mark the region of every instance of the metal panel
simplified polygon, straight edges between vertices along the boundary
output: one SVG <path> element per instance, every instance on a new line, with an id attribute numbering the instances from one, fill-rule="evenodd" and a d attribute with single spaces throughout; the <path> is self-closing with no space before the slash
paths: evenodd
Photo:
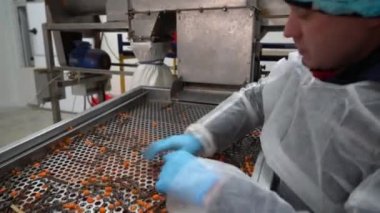
<path id="1" fill-rule="evenodd" d="M 126 0 L 108 0 L 106 6 L 107 20 L 108 22 L 119 21 L 127 21 L 128 19 L 128 1 Z"/>
<path id="2" fill-rule="evenodd" d="M 132 19 L 131 24 L 132 25 L 131 27 L 133 31 L 133 35 L 137 37 L 147 37 L 149 38 L 152 34 L 154 28 L 157 21 L 157 20 L 159 13 L 153 13 L 149 15 L 141 14 L 139 14 L 135 15 L 134 19 Z"/>
<path id="3" fill-rule="evenodd" d="M 92 14 L 100 14 L 98 15 L 105 14 L 105 12 L 106 4 L 107 0 L 90 0 L 92 1 L 84 0 L 61 0 L 63 8 L 68 12 L 71 14 L 79 15 Z"/>
<path id="4" fill-rule="evenodd" d="M 231 85 L 240 85 L 249 80 L 252 64 L 252 50 L 254 34 L 254 12 L 248 9 L 234 9 L 225 12 L 221 10 L 205 11 L 202 13 L 195 11 L 186 11 L 179 13 L 177 17 L 179 72 L 184 82 L 205 83 Z"/>
<path id="5" fill-rule="evenodd" d="M 50 82 L 49 83 L 48 76 L 48 71 L 45 69 L 35 69 L 34 72 L 35 83 L 36 87 L 37 99 L 39 103 L 43 103 L 47 102 L 51 100 L 51 96 L 48 90 Z M 59 99 L 64 99 L 66 98 L 65 89 L 61 87 L 57 89 L 57 97 L 59 97 Z M 63 76 L 61 72 L 56 71 L 53 75 L 55 80 L 63 80 Z"/>
<path id="6" fill-rule="evenodd" d="M 139 11 L 151 11 L 174 10 L 192 9 L 207 8 L 213 8 L 234 7 L 244 7 L 255 4 L 256 0 L 191 0 L 193 1 L 185 0 L 131 0 L 131 5 L 134 10 Z"/>
<path id="7" fill-rule="evenodd" d="M 61 31 L 76 32 L 82 32 L 85 30 L 91 30 L 112 31 L 112 32 L 119 31 L 128 31 L 128 23 L 124 22 L 108 22 L 106 23 L 48 23 L 47 26 L 48 29 L 53 31 L 57 30 Z"/>

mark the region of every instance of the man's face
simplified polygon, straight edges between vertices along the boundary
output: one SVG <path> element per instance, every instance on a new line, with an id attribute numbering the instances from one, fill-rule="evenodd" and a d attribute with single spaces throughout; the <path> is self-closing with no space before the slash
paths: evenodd
<path id="1" fill-rule="evenodd" d="M 364 58 L 372 52 L 375 46 L 374 41 L 374 36 L 370 33 L 374 25 L 367 19 L 355 17 L 343 17 L 327 15 L 316 11 L 293 6 L 291 6 L 291 12 L 284 33 L 285 37 L 292 37 L 300 53 L 303 57 L 303 63 L 311 69 L 326 70 L 331 70 L 342 69 L 351 64 L 359 60 Z"/>

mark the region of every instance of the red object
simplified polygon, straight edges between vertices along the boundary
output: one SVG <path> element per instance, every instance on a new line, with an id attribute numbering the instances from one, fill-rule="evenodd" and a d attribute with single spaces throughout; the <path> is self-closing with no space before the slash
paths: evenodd
<path id="1" fill-rule="evenodd" d="M 172 35 L 172 42 L 176 43 L 177 41 L 177 32 L 173 32 Z"/>
<path id="2" fill-rule="evenodd" d="M 100 104 L 99 98 L 97 97 L 91 96 L 90 103 L 91 106 L 95 106 L 99 104 Z M 106 101 L 111 99 L 113 98 L 111 94 L 105 94 L 105 99 Z"/>
<path id="3" fill-rule="evenodd" d="M 324 81 L 328 80 L 336 76 L 336 72 L 332 71 L 312 71 L 312 73 L 314 77 L 320 79 L 318 80 Z"/>

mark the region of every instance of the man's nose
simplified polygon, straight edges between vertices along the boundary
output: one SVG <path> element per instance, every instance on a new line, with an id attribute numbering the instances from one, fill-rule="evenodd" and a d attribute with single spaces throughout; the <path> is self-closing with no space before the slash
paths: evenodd
<path id="1" fill-rule="evenodd" d="M 284 36 L 287 38 L 291 38 L 296 39 L 301 37 L 302 35 L 302 33 L 299 21 L 297 17 L 296 17 L 292 11 L 291 11 L 288 18 L 287 22 L 285 26 L 284 32 Z"/>

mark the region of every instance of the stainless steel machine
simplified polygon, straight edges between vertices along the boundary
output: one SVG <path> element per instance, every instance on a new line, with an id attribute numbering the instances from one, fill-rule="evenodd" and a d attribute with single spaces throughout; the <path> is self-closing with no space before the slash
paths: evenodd
<path id="1" fill-rule="evenodd" d="M 175 31 L 178 35 L 178 60 L 179 78 L 170 89 L 147 87 L 137 88 L 118 98 L 100 105 L 68 121 L 60 122 L 49 128 L 0 149 L 0 212 L 165 212 L 165 197 L 154 190 L 154 185 L 161 163 L 159 158 L 151 162 L 142 159 L 141 151 L 153 141 L 175 134 L 182 133 L 186 127 L 207 113 L 234 91 L 242 86 L 259 78 L 258 59 L 259 41 L 264 30 L 281 28 L 276 25 L 267 25 L 273 21 L 267 18 L 285 18 L 287 13 L 280 0 L 258 2 L 242 0 L 195 1 L 149 0 L 64 0 L 58 1 L 46 0 L 48 19 L 48 23 L 44 26 L 48 67 L 50 81 L 54 82 L 54 73 L 65 70 L 70 70 L 84 74 L 79 76 L 93 82 L 96 77 L 100 85 L 99 90 L 104 89 L 104 83 L 109 75 L 121 73 L 104 70 L 73 67 L 68 66 L 68 56 L 73 47 L 72 42 L 86 36 L 95 38 L 105 31 L 128 31 L 134 43 L 142 43 L 159 48 L 170 40 L 170 34 Z M 259 129 L 252 132 L 223 153 L 220 153 L 213 158 L 233 164 L 251 176 L 260 149 L 259 138 Z M 65 83 L 58 82 L 51 84 L 50 89 L 55 121 L 60 120 L 58 97 L 55 92 Z M 53 38 L 56 45 L 60 66 L 54 64 L 52 57 L 52 46 Z M 106 14 L 108 19 L 107 23 L 100 23 L 97 16 L 102 14 Z M 255 169 L 254 179 L 261 179 L 262 167 Z"/>
<path id="2" fill-rule="evenodd" d="M 175 84 L 174 88 L 184 91 L 177 96 L 184 99 L 192 98 L 194 94 L 200 98 L 204 91 L 230 92 L 249 82 L 258 80 L 261 76 L 259 63 L 260 49 L 260 39 L 269 30 L 281 30 L 283 21 L 288 12 L 287 8 L 281 0 L 261 1 L 252 0 L 214 1 L 179 1 L 99 0 L 94 1 L 78 0 L 64 0 L 60 1 L 46 0 L 48 22 L 44 27 L 45 43 L 50 81 L 57 78 L 54 71 L 70 70 L 74 73 L 79 73 L 83 75 L 76 75 L 75 81 L 60 83 L 54 80 L 50 87 L 51 100 L 53 109 L 53 118 L 55 122 L 60 121 L 59 92 L 61 87 L 86 82 L 89 90 L 97 90 L 102 100 L 107 79 L 99 79 L 99 75 L 106 77 L 112 74 L 129 75 L 133 73 L 118 72 L 102 69 L 89 69 L 69 66 L 70 53 L 75 49 L 75 41 L 80 40 L 84 37 L 90 37 L 94 39 L 94 47 L 99 48 L 103 32 L 113 31 L 127 31 L 133 44 L 135 54 L 140 62 L 152 62 L 163 59 L 144 57 L 146 52 L 163 52 L 168 49 L 164 48 L 170 41 L 172 32 L 176 32 L 178 36 L 177 46 L 178 66 L 180 81 Z M 53 39 L 58 55 L 59 66 L 54 64 L 53 55 Z M 106 15 L 107 23 L 100 23 L 99 15 Z M 83 78 L 87 81 L 79 81 Z M 203 101 L 210 99 L 206 97 Z"/>

